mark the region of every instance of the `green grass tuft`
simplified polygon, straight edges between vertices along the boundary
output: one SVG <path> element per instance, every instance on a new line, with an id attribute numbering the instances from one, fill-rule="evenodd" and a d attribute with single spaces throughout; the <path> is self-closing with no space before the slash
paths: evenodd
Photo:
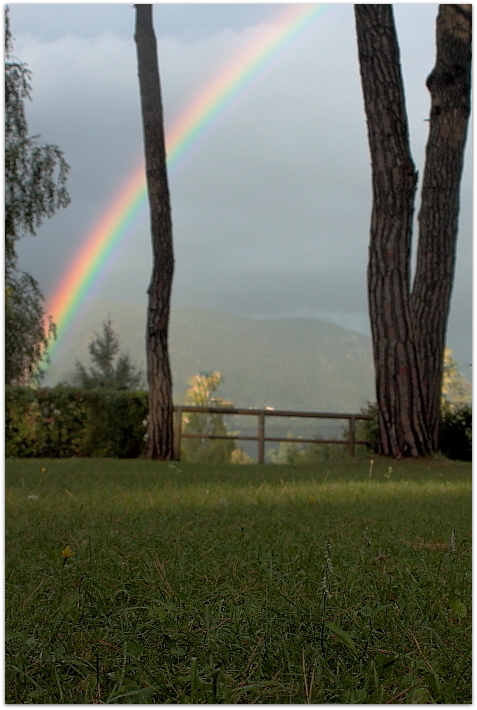
<path id="1" fill-rule="evenodd" d="M 6 703 L 64 703 L 276 703 L 471 703 L 470 621 L 471 617 L 471 465 L 437 460 L 392 462 L 386 461 L 332 461 L 316 466 L 206 466 L 119 460 L 9 460 L 6 465 Z"/>

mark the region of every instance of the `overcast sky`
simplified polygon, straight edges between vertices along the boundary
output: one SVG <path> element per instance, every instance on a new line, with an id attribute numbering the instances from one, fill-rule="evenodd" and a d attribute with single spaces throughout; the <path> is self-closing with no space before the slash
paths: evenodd
<path id="1" fill-rule="evenodd" d="M 352 5 L 336 4 L 320 17 L 312 29 L 292 46 L 234 107 L 170 181 L 176 262 L 172 303 L 218 309 L 246 316 L 323 316 L 363 331 L 367 330 L 366 267 L 371 202 L 369 157 L 357 57 Z M 28 105 L 29 132 L 41 134 L 46 142 L 59 144 L 71 169 L 68 185 L 72 204 L 43 225 L 35 238 L 24 238 L 19 246 L 20 266 L 37 278 L 46 297 L 54 292 L 80 247 L 137 164 L 143 151 L 132 4 L 10 4 L 10 18 L 16 56 L 32 70 L 33 101 Z M 154 6 L 166 125 L 171 125 L 192 99 L 253 36 L 259 24 L 272 22 L 281 8 L 277 5 L 191 5 L 165 4 Z M 414 160 L 422 176 L 430 100 L 424 82 L 433 66 L 436 4 L 395 4 Z M 471 148 L 469 135 L 464 173 L 457 266 L 448 339 L 467 377 L 471 360 L 472 225 Z M 146 218 L 111 264 L 97 296 L 108 301 L 145 302 L 151 269 L 151 249 Z"/>

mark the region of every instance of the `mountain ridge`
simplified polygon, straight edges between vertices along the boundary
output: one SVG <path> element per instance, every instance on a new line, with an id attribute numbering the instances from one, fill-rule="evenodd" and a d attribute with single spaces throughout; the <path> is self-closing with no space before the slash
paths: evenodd
<path id="1" fill-rule="evenodd" d="M 197 372 L 218 370 L 224 376 L 220 394 L 238 407 L 270 407 L 308 411 L 356 412 L 374 397 L 374 379 L 370 338 L 324 320 L 309 318 L 289 318 L 255 319 L 215 310 L 176 306 L 172 305 L 169 338 L 174 398 L 177 403 L 183 402 L 189 381 Z M 61 346 L 61 355 L 47 367 L 44 384 L 50 386 L 62 381 L 70 380 L 74 373 L 76 360 L 89 365 L 88 344 L 101 329 L 103 321 L 109 315 L 120 340 L 122 351 L 128 352 L 132 360 L 145 371 L 145 335 L 146 307 L 140 304 L 100 301 L 89 303 L 78 326 Z"/>

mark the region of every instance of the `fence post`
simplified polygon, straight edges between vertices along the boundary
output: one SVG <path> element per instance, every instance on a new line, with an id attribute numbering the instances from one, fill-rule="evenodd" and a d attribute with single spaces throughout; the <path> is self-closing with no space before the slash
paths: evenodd
<path id="1" fill-rule="evenodd" d="M 265 456 L 265 413 L 261 411 L 258 415 L 258 463 L 263 465 Z"/>
<path id="2" fill-rule="evenodd" d="M 349 426 L 348 449 L 348 454 L 350 457 L 354 457 L 355 441 L 355 418 L 352 414 L 349 418 Z"/>
<path id="3" fill-rule="evenodd" d="M 173 431 L 173 459 L 176 461 L 180 461 L 181 432 L 182 420 L 182 408 L 178 406 L 174 408 Z"/>

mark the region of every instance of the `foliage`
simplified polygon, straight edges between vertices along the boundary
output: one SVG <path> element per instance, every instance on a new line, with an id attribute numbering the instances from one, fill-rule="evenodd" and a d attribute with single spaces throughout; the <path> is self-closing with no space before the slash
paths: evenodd
<path id="1" fill-rule="evenodd" d="M 12 38 L 9 25 L 8 8 L 5 12 L 5 211 L 6 255 L 7 265 L 15 261 L 14 242 L 27 232 L 33 236 L 45 217 L 51 217 L 59 208 L 68 206 L 70 200 L 65 185 L 69 167 L 64 160 L 62 152 L 56 145 L 45 144 L 39 141 L 40 135 L 29 136 L 24 103 L 24 99 L 30 99 L 31 88 L 30 83 L 31 74 L 24 63 L 19 62 L 12 56 Z"/>
<path id="2" fill-rule="evenodd" d="M 208 439 L 196 438 L 192 439 L 182 438 L 181 457 L 186 461 L 193 461 L 199 463 L 223 463 L 231 460 L 231 455 L 235 448 L 234 440 Z M 220 372 L 206 372 L 195 375 L 190 381 L 190 386 L 186 396 L 186 404 L 204 407 L 231 407 L 232 403 L 218 396 L 213 396 L 222 382 L 222 376 Z M 222 414 L 212 413 L 196 413 L 184 412 L 183 417 L 183 433 L 204 435 L 227 436 L 229 433 Z"/>
<path id="3" fill-rule="evenodd" d="M 52 389 L 36 389 L 16 387 L 7 387 L 5 401 L 5 453 L 7 457 L 46 457 L 61 458 L 77 456 L 90 456 L 134 458 L 144 453 L 144 422 L 147 412 L 147 392 L 119 392 L 115 390 L 85 390 L 77 388 L 59 386 Z"/>
<path id="4" fill-rule="evenodd" d="M 446 347 L 444 357 L 441 416 L 439 436 L 439 450 L 450 459 L 457 460 L 472 461 L 472 386 L 460 372 L 456 361 L 453 357 L 450 349 Z"/>
<path id="5" fill-rule="evenodd" d="M 269 451 L 271 463 L 291 465 L 295 466 L 300 465 L 310 465 L 325 462 L 323 461 L 343 459 L 347 456 L 347 449 L 348 443 L 344 440 L 343 445 L 339 444 L 320 443 L 319 437 L 316 437 L 316 443 L 308 444 L 303 444 L 298 442 L 288 441 L 280 442 L 278 449 Z M 291 434 L 287 435 L 291 438 L 297 438 Z"/>
<path id="6" fill-rule="evenodd" d="M 470 405 L 450 406 L 446 404 L 443 408 L 439 436 L 439 447 L 441 452 L 450 459 L 468 461 L 472 461 L 472 409 Z"/>
<path id="7" fill-rule="evenodd" d="M 113 329 L 113 323 L 109 316 L 103 323 L 103 330 L 102 334 L 95 333 L 95 338 L 89 343 L 89 351 L 93 365 L 89 368 L 89 372 L 81 362 L 76 361 L 76 372 L 73 383 L 85 389 L 105 388 L 119 390 L 130 390 L 139 389 L 143 384 L 143 372 L 131 362 L 128 354 L 120 353 L 120 342 Z"/>
<path id="8" fill-rule="evenodd" d="M 51 321 L 46 317 L 42 296 L 37 283 L 29 274 L 18 272 L 15 242 L 27 233 L 33 236 L 45 217 L 51 217 L 59 208 L 68 206 L 70 200 L 65 185 L 69 167 L 64 160 L 61 150 L 57 146 L 41 143 L 38 136 L 29 136 L 24 101 L 31 98 L 30 73 L 26 65 L 16 60 L 12 54 L 12 38 L 9 25 L 8 8 L 5 8 L 5 294 L 6 316 L 5 330 L 6 350 L 6 384 L 19 384 L 32 379 L 54 333 Z"/>
<path id="9" fill-rule="evenodd" d="M 357 439 L 371 442 L 365 446 L 374 453 L 377 453 L 379 449 L 379 433 L 378 412 L 378 408 L 377 404 L 368 402 L 367 406 L 361 409 L 361 413 L 364 414 L 371 415 L 373 419 L 367 420 L 358 420 L 356 428 Z"/>
<path id="10" fill-rule="evenodd" d="M 7 460 L 5 478 L 5 702 L 12 704 L 311 704 L 470 704 L 472 691 L 471 637 L 472 527 L 471 464 L 445 460 L 397 461 L 389 477 L 389 461 L 376 458 L 371 481 L 367 461 L 333 461 L 320 466 L 244 466 L 108 460 Z"/>
<path id="11" fill-rule="evenodd" d="M 253 459 L 241 448 L 235 448 L 230 455 L 230 462 L 234 464 L 249 464 L 254 463 Z"/>
<path id="12" fill-rule="evenodd" d="M 290 441 L 284 441 L 279 443 L 278 449 L 268 451 L 271 462 L 277 464 L 298 465 L 296 464 L 303 460 L 305 449 L 305 445 Z M 289 433 L 286 437 L 291 438 L 293 434 Z"/>
<path id="13" fill-rule="evenodd" d="M 5 281 L 5 383 L 10 384 L 24 385 L 30 383 L 39 383 L 43 372 L 37 367 L 42 360 L 51 337 L 55 337 L 55 327 L 51 318 L 46 316 L 43 304 L 43 296 L 34 278 L 28 273 L 15 270 L 7 270 Z"/>
<path id="14" fill-rule="evenodd" d="M 465 405 L 470 405 L 472 401 L 472 385 L 461 373 L 457 362 L 454 358 L 450 348 L 445 348 L 444 357 L 442 391 L 442 407 L 459 408 Z"/>

